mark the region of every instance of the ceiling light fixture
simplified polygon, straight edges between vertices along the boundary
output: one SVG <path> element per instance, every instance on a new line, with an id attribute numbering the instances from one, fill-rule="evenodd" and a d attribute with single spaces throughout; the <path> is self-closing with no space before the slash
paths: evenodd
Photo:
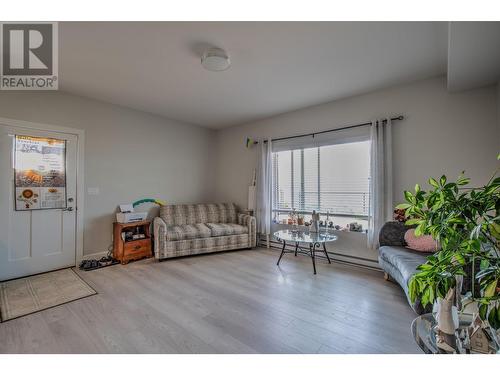
<path id="1" fill-rule="evenodd" d="M 230 67 L 231 63 L 228 55 L 225 50 L 218 48 L 212 47 L 207 49 L 206 49 L 201 58 L 201 63 L 204 68 L 210 71 L 222 71 L 226 70 Z"/>

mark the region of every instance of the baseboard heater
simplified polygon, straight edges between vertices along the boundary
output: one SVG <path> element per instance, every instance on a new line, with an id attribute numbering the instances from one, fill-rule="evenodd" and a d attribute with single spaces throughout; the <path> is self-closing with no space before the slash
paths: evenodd
<path id="1" fill-rule="evenodd" d="M 353 266 L 372 270 L 382 272 L 382 270 L 378 267 L 378 263 L 376 260 L 350 255 L 342 254 L 330 251 L 328 251 L 331 260 L 340 264 L 344 264 Z M 274 240 L 270 240 L 270 247 L 277 250 L 281 250 L 283 246 L 280 242 Z M 259 237 L 259 246 L 266 247 L 267 240 L 263 237 Z M 292 244 L 287 244 L 286 247 L 287 250 L 294 250 L 296 245 Z M 355 260 L 372 263 L 374 264 L 373 266 L 359 263 L 355 262 Z M 320 253 L 316 253 L 315 257 L 321 258 L 326 260 L 326 256 L 325 256 Z M 339 259 L 339 257 L 346 258 L 348 259 Z"/>

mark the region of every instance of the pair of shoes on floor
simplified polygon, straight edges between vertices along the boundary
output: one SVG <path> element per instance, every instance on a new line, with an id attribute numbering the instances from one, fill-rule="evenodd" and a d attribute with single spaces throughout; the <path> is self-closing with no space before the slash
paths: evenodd
<path id="1" fill-rule="evenodd" d="M 82 270 L 90 270 L 99 268 L 107 266 L 113 264 L 114 260 L 111 256 L 105 256 L 107 257 L 103 257 L 99 260 L 92 259 L 88 260 L 84 260 L 80 263 L 79 268 Z"/>
<path id="2" fill-rule="evenodd" d="M 99 263 L 98 261 L 94 259 L 89 259 L 91 260 L 84 260 L 80 263 L 79 268 L 82 270 L 87 270 L 94 269 L 99 267 Z"/>
<path id="3" fill-rule="evenodd" d="M 114 259 L 110 256 L 105 256 L 107 257 L 102 257 L 99 261 L 99 263 L 101 267 L 105 266 L 110 265 L 112 264 Z"/>

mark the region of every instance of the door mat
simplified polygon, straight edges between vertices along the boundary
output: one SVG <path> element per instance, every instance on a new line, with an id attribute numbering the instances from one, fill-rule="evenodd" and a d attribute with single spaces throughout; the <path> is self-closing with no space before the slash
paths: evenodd
<path id="1" fill-rule="evenodd" d="M 0 283 L 0 320 L 3 322 L 53 307 L 96 294 L 98 293 L 70 268 L 60 270 L 8 281 Z"/>

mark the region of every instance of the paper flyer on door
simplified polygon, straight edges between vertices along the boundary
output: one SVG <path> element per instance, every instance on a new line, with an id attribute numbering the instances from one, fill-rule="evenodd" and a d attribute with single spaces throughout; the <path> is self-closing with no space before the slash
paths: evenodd
<path id="1" fill-rule="evenodd" d="M 66 141 L 52 138 L 36 137 L 17 135 L 15 137 L 15 161 L 14 165 L 15 173 L 15 210 L 28 210 L 49 209 L 66 208 L 66 165 L 65 161 L 66 147 Z"/>

